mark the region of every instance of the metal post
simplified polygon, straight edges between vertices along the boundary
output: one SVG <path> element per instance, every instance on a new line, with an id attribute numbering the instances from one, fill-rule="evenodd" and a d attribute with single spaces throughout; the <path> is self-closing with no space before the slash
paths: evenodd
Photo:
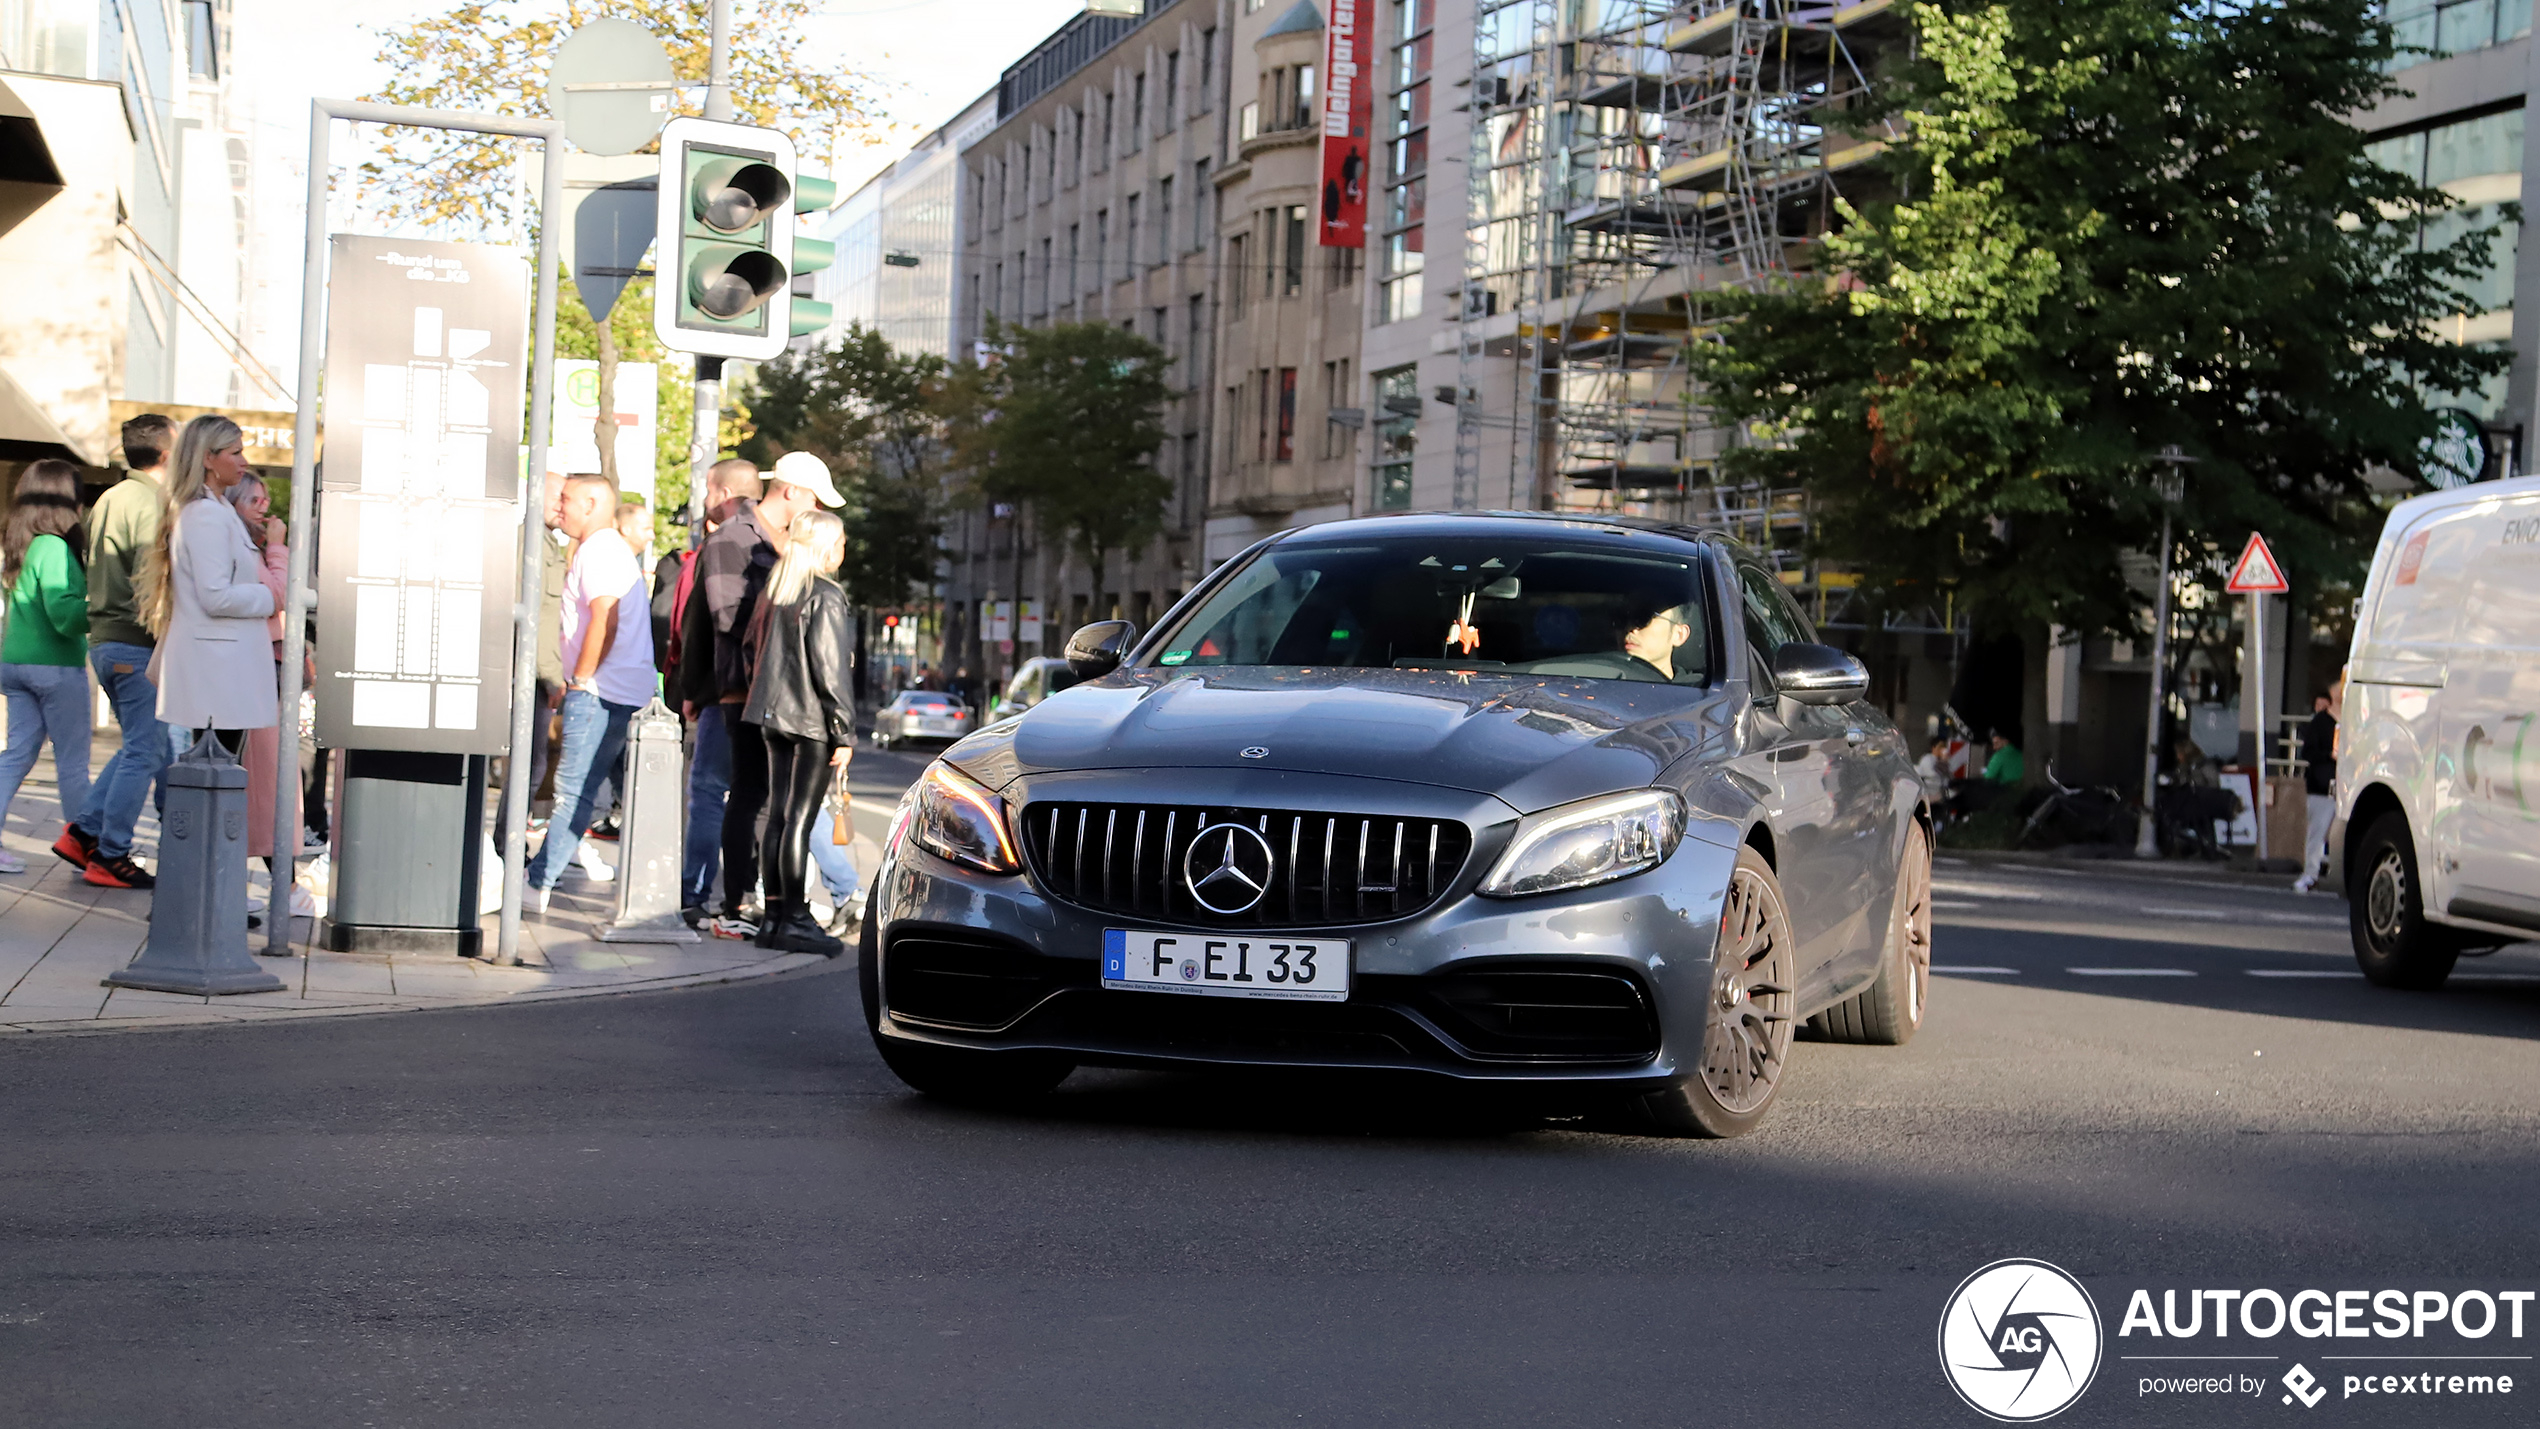
<path id="1" fill-rule="evenodd" d="M 710 47 L 707 91 L 703 117 L 711 121 L 730 122 L 733 117 L 729 80 L 730 0 L 712 0 L 709 16 Z"/>
<path id="2" fill-rule="evenodd" d="M 688 507 L 689 543 L 692 549 L 701 549 L 705 536 L 704 498 L 710 469 L 715 464 L 719 448 L 719 416 L 721 380 L 724 358 L 698 355 L 695 359 Z"/>
<path id="3" fill-rule="evenodd" d="M 148 937 L 131 964 L 103 979 L 104 986 L 206 995 L 284 991 L 284 982 L 257 964 L 246 946 L 247 773 L 208 730 L 196 745 L 167 768 L 167 808 L 161 841 L 160 887 L 151 904 Z M 277 884 L 276 902 L 269 903 L 267 918 L 277 921 L 288 916 L 286 885 Z"/>
<path id="4" fill-rule="evenodd" d="M 2250 679 L 2254 688 L 2244 696 L 2244 701 L 2254 701 L 2254 716 L 2257 726 L 2254 795 L 2258 866 L 2262 869 L 2268 852 L 2267 740 L 2269 736 L 2265 673 L 2264 592 L 2251 592 L 2249 618 Z"/>
<path id="5" fill-rule="evenodd" d="M 694 943 L 700 939 L 680 918 L 683 782 L 682 726 L 679 716 L 657 697 L 633 717 L 629 729 L 620 786 L 626 811 L 616 877 L 617 907 L 613 920 L 599 932 L 602 942 Z"/>
<path id="6" fill-rule="evenodd" d="M 2158 585 L 2156 589 L 2143 784 L 2143 817 L 2138 829 L 2137 858 L 2157 858 L 2157 776 L 2160 752 L 2160 725 L 2165 702 L 2166 651 L 2172 578 L 2173 535 L 2172 524 L 2174 509 L 2183 494 L 2182 465 L 2195 461 L 2174 445 L 2164 447 L 2156 458 L 2168 466 L 2155 488 L 2162 503 Z"/>
<path id="7" fill-rule="evenodd" d="M 312 606 L 309 577 L 320 371 L 323 359 L 328 155 L 331 120 L 467 131 L 541 140 L 544 150 L 535 328 L 533 333 L 527 478 L 522 491 L 521 598 L 515 607 L 511 745 L 514 758 L 504 791 L 508 820 L 497 962 L 517 961 L 528 794 L 519 756 L 530 748 L 540 577 L 544 471 L 551 430 L 551 405 L 559 224 L 546 220 L 563 212 L 563 142 L 560 122 L 319 98 L 312 101 L 299 386 L 291 499 L 289 574 L 285 612 L 276 803 L 276 862 L 281 869 L 299 846 L 298 830 L 291 826 L 298 767 L 298 715 L 305 650 L 304 618 Z M 289 873 L 275 873 L 268 946 L 277 953 L 288 949 Z"/>

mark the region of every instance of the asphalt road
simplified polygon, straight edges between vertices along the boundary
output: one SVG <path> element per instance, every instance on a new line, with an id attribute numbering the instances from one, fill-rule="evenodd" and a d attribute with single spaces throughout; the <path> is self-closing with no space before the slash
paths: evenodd
<path id="1" fill-rule="evenodd" d="M 2437 995 L 2387 994 L 2350 977 L 2334 899 L 2138 882 L 2119 872 L 1941 868 L 1941 963 L 1929 1023 L 1903 1050 L 1803 1045 L 1772 1121 L 1740 1143 L 1664 1141 L 1407 1088 L 1297 1079 L 1082 1072 L 1030 1116 L 952 1110 L 906 1094 L 871 1053 L 845 968 L 719 990 L 267 1027 L 19 1041 L 0 1047 L 0 1423 L 15 1425 L 1494 1425 L 1979 1424 L 1939 1374 L 1934 1329 L 1951 1288 L 1987 1261 L 2033 1255 L 2081 1275 L 2109 1325 L 2108 1364 L 2062 1423 L 2236 1423 L 2296 1414 L 2270 1394 L 2229 1402 L 2142 1396 L 2114 1325 L 2130 1286 L 2528 1287 L 2540 1272 L 2540 1136 L 2534 1136 L 2540 957 L 2509 951 Z M 2316 1413 L 2348 1423 L 2529 1422 L 2528 1392 L 2484 1401 L 2329 1398 Z M 2388 1351 L 2391 1342 L 2272 1342 L 2273 1356 Z M 859 793 L 887 806 L 894 764 L 860 761 Z"/>

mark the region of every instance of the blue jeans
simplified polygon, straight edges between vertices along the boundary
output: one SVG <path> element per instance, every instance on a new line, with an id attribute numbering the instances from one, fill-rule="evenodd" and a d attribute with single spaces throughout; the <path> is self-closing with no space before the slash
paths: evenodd
<path id="1" fill-rule="evenodd" d="M 699 710 L 694 723 L 681 874 L 681 906 L 688 908 L 704 907 L 711 897 L 719 867 L 724 807 L 731 780 L 731 751 L 728 721 L 740 707 L 712 703 Z"/>
<path id="2" fill-rule="evenodd" d="M 110 641 L 92 646 L 90 660 L 101 688 L 113 705 L 122 734 L 122 744 L 70 821 L 97 840 L 99 858 L 109 861 L 129 854 L 142 802 L 161 783 L 171 756 L 168 728 L 156 717 L 157 691 L 145 673 L 153 651 L 148 647 Z"/>
<path id="3" fill-rule="evenodd" d="M 0 691 L 4 691 L 8 713 L 8 736 L 5 752 L 0 754 L 0 823 L 4 823 L 13 800 L 48 735 L 53 744 L 59 799 L 65 821 L 86 802 L 89 792 L 90 716 L 85 672 L 81 667 L 10 663 L 0 665 Z"/>
<path id="4" fill-rule="evenodd" d="M 555 802 L 545 842 L 526 870 L 527 885 L 539 889 L 553 889 L 575 856 L 581 839 L 598 816 L 597 801 L 622 758 L 629 724 L 637 705 L 609 703 L 586 691 L 568 689 L 561 704 L 562 735 L 555 776 Z"/>
<path id="5" fill-rule="evenodd" d="M 834 904 L 842 904 L 853 895 L 858 885 L 859 877 L 846 845 L 836 844 L 833 833 L 834 815 L 830 803 L 825 800 L 810 833 L 809 846 L 810 857 Z"/>

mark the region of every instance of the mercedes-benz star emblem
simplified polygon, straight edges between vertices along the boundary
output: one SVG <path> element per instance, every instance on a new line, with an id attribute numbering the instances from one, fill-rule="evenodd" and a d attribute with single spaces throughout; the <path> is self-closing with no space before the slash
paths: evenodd
<path id="1" fill-rule="evenodd" d="M 1266 759 L 1270 753 L 1266 747 L 1258 746 L 1249 746 L 1240 751 L 1240 757 L 1250 760 Z"/>
<path id="2" fill-rule="evenodd" d="M 1237 823 L 1222 823 L 1202 828 L 1185 853 L 1184 868 L 1186 885 L 1194 900 L 1204 909 L 1229 917 L 1249 911 L 1265 897 L 1272 877 L 1274 855 L 1268 842 L 1258 832 Z"/>

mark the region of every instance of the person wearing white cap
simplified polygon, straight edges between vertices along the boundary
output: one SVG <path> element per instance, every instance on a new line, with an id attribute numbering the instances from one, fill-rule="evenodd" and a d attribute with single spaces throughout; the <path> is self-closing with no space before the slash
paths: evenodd
<path id="1" fill-rule="evenodd" d="M 769 761 L 759 729 L 739 719 L 756 671 L 756 651 L 749 638 L 762 594 L 795 517 L 820 507 L 844 504 L 824 463 L 809 452 L 789 452 L 765 474 L 765 493 L 754 506 L 710 535 L 698 558 L 699 580 L 714 628 L 714 678 L 730 743 L 730 784 L 725 803 L 721 845 L 723 889 L 720 914 L 705 923 L 705 930 L 717 937 L 754 940 L 761 928 L 743 905 L 759 881 L 759 820 L 768 795 Z"/>

